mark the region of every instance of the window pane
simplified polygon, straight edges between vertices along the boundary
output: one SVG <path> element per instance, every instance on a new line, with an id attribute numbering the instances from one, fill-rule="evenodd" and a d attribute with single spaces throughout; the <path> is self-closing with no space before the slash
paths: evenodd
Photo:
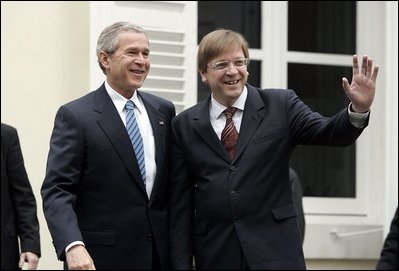
<path id="1" fill-rule="evenodd" d="M 218 28 L 227 28 L 239 32 L 245 36 L 248 41 L 251 48 L 260 48 L 261 44 L 261 1 L 198 1 L 198 44 L 203 37 L 210 32 Z"/>
<path id="2" fill-rule="evenodd" d="M 304 196 L 331 197 L 348 197 L 352 198 L 356 196 L 355 155 L 355 143 L 350 146 L 344 147 L 297 146 L 291 158 L 291 165 L 297 172 L 303 184 Z M 331 116 L 338 112 L 347 106 L 349 102 L 341 86 L 341 78 L 345 77 L 351 80 L 351 75 L 352 71 L 351 67 L 343 67 L 288 63 L 288 87 L 296 91 L 297 95 L 311 108 L 325 116 Z"/>
<path id="3" fill-rule="evenodd" d="M 289 1 L 288 8 L 289 27 L 288 36 L 288 51 L 294 51 L 327 53 L 346 54 L 355 54 L 356 50 L 356 1 Z"/>
<path id="4" fill-rule="evenodd" d="M 248 69 L 249 74 L 248 79 L 248 83 L 256 87 L 260 87 L 261 83 L 261 61 L 253 60 L 251 60 Z"/>

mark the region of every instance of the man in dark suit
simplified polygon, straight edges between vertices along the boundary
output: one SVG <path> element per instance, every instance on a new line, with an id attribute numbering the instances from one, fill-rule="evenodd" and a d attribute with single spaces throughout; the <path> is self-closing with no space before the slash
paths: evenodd
<path id="1" fill-rule="evenodd" d="M 376 267 L 376 270 L 398 270 L 398 210 L 397 208 L 391 223 L 390 230 L 384 242 L 383 249 L 382 247 L 381 255 Z"/>
<path id="2" fill-rule="evenodd" d="M 37 215 L 36 201 L 27 175 L 25 167 L 17 130 L 11 126 L 1 123 L 1 270 L 16 270 L 23 267 L 24 263 L 27 262 L 29 270 L 36 270 L 40 254 L 40 242 L 39 225 Z M 20 250 L 18 243 L 18 237 L 20 241 Z"/>
<path id="3" fill-rule="evenodd" d="M 248 44 L 242 35 L 233 31 L 221 29 L 210 33 L 203 38 L 198 49 L 198 67 L 202 81 L 210 87 L 211 93 L 208 99 L 179 114 L 172 122 L 172 136 L 170 194 L 170 260 L 172 269 L 190 269 L 193 253 L 197 269 L 305 269 L 301 240 L 296 220 L 297 212 L 292 200 L 289 179 L 289 155 L 296 144 L 305 144 L 343 146 L 353 143 L 368 123 L 369 109 L 374 97 L 378 67 L 372 68 L 372 60 L 364 55 L 360 69 L 357 56 L 353 56 L 353 76 L 351 85 L 344 77 L 342 85 L 352 104 L 331 118 L 324 117 L 308 108 L 292 90 L 276 89 L 263 90 L 247 84 Z"/>
<path id="4" fill-rule="evenodd" d="M 176 115 L 172 102 L 138 90 L 142 85 L 150 69 L 148 37 L 140 27 L 124 22 L 117 22 L 103 30 L 98 40 L 97 47 L 98 62 L 106 77 L 104 84 L 96 90 L 63 106 L 58 110 L 50 143 L 46 174 L 42 189 L 44 213 L 51 233 L 58 258 L 65 261 L 69 269 L 106 269 L 110 270 L 129 269 L 166 269 L 168 265 L 168 248 L 167 199 L 169 132 L 172 118 Z"/>

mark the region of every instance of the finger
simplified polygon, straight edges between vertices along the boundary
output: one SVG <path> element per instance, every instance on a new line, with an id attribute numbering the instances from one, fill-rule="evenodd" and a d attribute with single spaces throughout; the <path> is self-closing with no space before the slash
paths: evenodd
<path id="1" fill-rule="evenodd" d="M 38 258 L 35 254 L 31 253 L 29 254 L 28 255 L 28 270 L 36 270 L 37 268 L 38 262 Z"/>
<path id="2" fill-rule="evenodd" d="M 369 58 L 365 55 L 364 55 L 362 60 L 361 73 L 362 75 L 366 75 L 367 63 L 367 59 Z"/>
<path id="3" fill-rule="evenodd" d="M 359 72 L 358 58 L 357 55 L 353 55 L 353 76 L 358 74 Z"/>
<path id="4" fill-rule="evenodd" d="M 22 268 L 25 262 L 25 253 L 21 253 L 20 258 L 18 264 L 19 268 L 23 269 Z"/>
<path id="5" fill-rule="evenodd" d="M 342 79 L 342 86 L 345 92 L 346 90 L 346 92 L 349 91 L 350 87 L 350 86 L 347 79 L 345 77 L 343 78 Z"/>
<path id="6" fill-rule="evenodd" d="M 373 61 L 372 59 L 368 59 L 367 64 L 366 76 L 369 78 L 371 77 L 372 67 Z"/>
<path id="7" fill-rule="evenodd" d="M 36 270 L 37 268 L 37 266 L 38 262 L 36 261 L 29 261 L 28 266 L 28 270 Z"/>
<path id="8" fill-rule="evenodd" d="M 379 66 L 375 66 L 373 72 L 373 74 L 371 75 L 371 79 L 375 84 L 376 80 L 379 70 Z"/>

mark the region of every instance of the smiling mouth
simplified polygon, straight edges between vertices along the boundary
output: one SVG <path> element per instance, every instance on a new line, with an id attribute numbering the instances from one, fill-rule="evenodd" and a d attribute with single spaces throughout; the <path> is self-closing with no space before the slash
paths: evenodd
<path id="1" fill-rule="evenodd" d="M 145 73 L 145 71 L 137 70 L 131 70 L 129 71 L 135 74 L 141 75 Z"/>
<path id="2" fill-rule="evenodd" d="M 239 81 L 240 80 L 236 80 L 232 81 L 227 81 L 223 83 L 230 85 L 234 85 L 238 83 Z"/>

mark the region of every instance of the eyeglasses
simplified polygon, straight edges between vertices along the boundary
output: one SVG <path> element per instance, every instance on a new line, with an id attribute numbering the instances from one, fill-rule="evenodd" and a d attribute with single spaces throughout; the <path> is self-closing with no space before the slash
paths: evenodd
<path id="1" fill-rule="evenodd" d="M 222 61 L 208 64 L 208 68 L 209 67 L 215 70 L 224 70 L 228 68 L 229 64 L 229 63 L 233 63 L 233 65 L 237 68 L 241 68 L 248 65 L 249 63 L 249 59 L 247 58 L 240 58 L 242 59 L 237 59 L 230 61 Z"/>

